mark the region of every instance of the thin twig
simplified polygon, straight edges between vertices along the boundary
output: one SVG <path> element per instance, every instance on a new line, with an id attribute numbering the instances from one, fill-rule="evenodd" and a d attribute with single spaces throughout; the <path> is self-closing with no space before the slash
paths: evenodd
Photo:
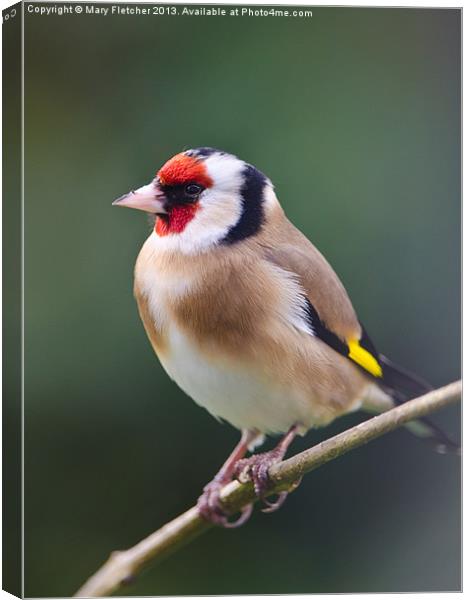
<path id="1" fill-rule="evenodd" d="M 461 381 L 457 381 L 419 397 L 378 416 L 372 418 L 272 467 L 269 472 L 271 483 L 270 493 L 273 493 L 294 487 L 294 483 L 306 473 L 410 421 L 433 412 L 459 400 L 461 396 Z M 97 597 L 108 596 L 126 584 L 131 582 L 142 569 L 149 564 L 161 560 L 177 550 L 211 527 L 211 525 L 199 516 L 196 506 L 188 510 L 128 550 L 113 552 L 107 561 L 76 593 L 75 597 Z M 255 500 L 252 483 L 231 482 L 224 489 L 222 495 L 223 505 L 229 513 L 236 513 L 245 505 Z"/>

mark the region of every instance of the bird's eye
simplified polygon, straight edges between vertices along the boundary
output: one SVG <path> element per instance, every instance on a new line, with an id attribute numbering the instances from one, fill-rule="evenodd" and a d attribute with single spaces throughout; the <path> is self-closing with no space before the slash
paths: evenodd
<path id="1" fill-rule="evenodd" d="M 192 183 L 193 184 L 188 184 L 185 188 L 185 192 L 188 196 L 192 197 L 196 197 L 197 196 L 203 191 L 203 187 L 200 185 Z"/>

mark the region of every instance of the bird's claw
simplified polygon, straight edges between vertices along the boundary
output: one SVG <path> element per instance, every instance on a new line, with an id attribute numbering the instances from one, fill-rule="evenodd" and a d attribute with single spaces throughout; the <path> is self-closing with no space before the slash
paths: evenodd
<path id="1" fill-rule="evenodd" d="M 289 489 L 278 493 L 277 501 L 273 502 L 269 502 L 266 498 L 263 498 L 263 501 L 266 507 L 262 509 L 262 512 L 267 513 L 275 512 L 277 510 L 283 505 L 288 495 L 292 492 L 299 486 L 302 481 L 302 477 L 292 483 L 289 487 Z"/>
<path id="2" fill-rule="evenodd" d="M 282 455 L 274 449 L 274 450 L 260 454 L 256 454 L 246 459 L 239 460 L 234 471 L 234 476 L 242 483 L 249 481 L 253 483 L 256 496 L 267 506 L 261 511 L 267 513 L 273 512 L 279 509 L 285 501 L 289 491 L 280 492 L 276 501 L 272 502 L 268 501 L 265 497 L 269 487 L 270 481 L 268 472 L 270 467 L 278 462 L 282 459 Z"/>
<path id="3" fill-rule="evenodd" d="M 237 528 L 244 524 L 251 516 L 253 508 L 252 504 L 245 506 L 241 511 L 239 518 L 233 521 L 229 520 L 229 515 L 226 514 L 221 504 L 220 495 L 222 489 L 226 483 L 214 480 L 204 487 L 203 493 L 198 500 L 197 505 L 200 515 L 207 521 L 219 526 L 226 528 Z"/>
<path id="4" fill-rule="evenodd" d="M 275 502 L 271 502 L 264 498 L 262 500 L 265 506 L 261 511 L 265 513 L 270 513 L 274 512 L 280 508 L 283 505 L 289 493 L 290 492 L 285 491 L 278 493 L 278 497 Z"/>

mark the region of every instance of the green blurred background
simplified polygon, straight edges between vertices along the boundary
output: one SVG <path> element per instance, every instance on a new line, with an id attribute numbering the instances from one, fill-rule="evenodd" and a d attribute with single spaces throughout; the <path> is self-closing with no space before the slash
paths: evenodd
<path id="1" fill-rule="evenodd" d="M 182 149 L 208 144 L 229 151 L 256 165 L 273 179 L 287 215 L 326 255 L 346 285 L 362 320 L 381 351 L 440 386 L 460 376 L 460 10 L 314 8 L 312 19 L 125 16 L 25 16 L 26 234 L 25 579 L 27 596 L 64 596 L 72 594 L 114 549 L 126 548 L 191 505 L 237 441 L 238 432 L 217 422 L 182 393 L 165 375 L 147 340 L 132 296 L 132 268 L 149 228 L 145 215 L 111 208 L 112 199 L 150 180 L 162 162 Z M 128 595 L 459 590 L 460 586 L 460 460 L 436 454 L 403 430 L 355 451 L 308 476 L 277 515 L 258 513 L 242 530 L 210 532 L 141 577 L 125 591 Z M 294 453 L 364 418 L 355 414 L 294 444 Z M 435 420 L 459 439 L 459 409 L 455 406 L 436 415 Z"/>

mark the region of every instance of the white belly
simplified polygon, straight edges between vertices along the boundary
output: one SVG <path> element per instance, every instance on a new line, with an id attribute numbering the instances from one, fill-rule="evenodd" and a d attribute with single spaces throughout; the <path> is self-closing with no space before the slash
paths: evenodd
<path id="1" fill-rule="evenodd" d="M 240 429 L 256 429 L 263 433 L 274 433 L 285 432 L 295 423 L 303 424 L 306 431 L 311 425 L 310 403 L 296 396 L 293 389 L 286 390 L 261 377 L 244 365 L 232 363 L 222 359 L 215 360 L 206 358 L 180 330 L 171 324 L 170 328 L 168 349 L 160 359 L 169 376 L 196 402 L 205 408 L 213 415 L 223 419 Z"/>

